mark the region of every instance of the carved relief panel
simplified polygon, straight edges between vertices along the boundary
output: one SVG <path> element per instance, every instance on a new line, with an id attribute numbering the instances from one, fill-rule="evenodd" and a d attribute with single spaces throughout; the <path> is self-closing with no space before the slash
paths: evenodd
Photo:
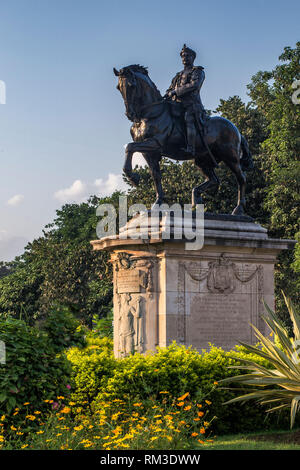
<path id="1" fill-rule="evenodd" d="M 177 328 L 178 340 L 184 344 L 192 344 L 199 349 L 207 347 L 209 342 L 229 350 L 236 345 L 239 340 L 254 343 L 256 341 L 252 328 L 248 325 L 251 323 L 260 328 L 265 327 L 260 317 L 263 310 L 262 299 L 264 290 L 263 281 L 263 269 L 262 265 L 237 262 L 222 254 L 218 259 L 211 261 L 179 262 L 178 277 L 178 305 Z"/>
<path id="2" fill-rule="evenodd" d="M 114 334 L 115 354 L 120 358 L 135 352 L 143 353 L 146 350 L 147 338 L 146 330 L 149 323 L 149 310 L 152 293 L 154 289 L 153 274 L 154 261 L 149 257 L 133 255 L 126 252 L 117 253 L 114 263 L 115 280 L 114 283 L 115 288 L 114 299 Z"/>

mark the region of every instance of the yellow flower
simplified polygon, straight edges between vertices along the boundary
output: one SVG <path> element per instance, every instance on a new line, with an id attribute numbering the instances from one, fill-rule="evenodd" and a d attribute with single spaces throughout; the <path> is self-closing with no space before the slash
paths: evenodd
<path id="1" fill-rule="evenodd" d="M 211 405 L 211 402 L 209 400 L 205 400 L 205 402 L 208 404 L 206 405 Z"/>
<path id="2" fill-rule="evenodd" d="M 70 406 L 74 406 L 77 404 L 74 402 L 70 401 L 69 404 Z"/>
<path id="3" fill-rule="evenodd" d="M 200 411 L 199 413 L 198 411 L 198 416 L 201 417 L 204 415 L 204 412 Z"/>
<path id="4" fill-rule="evenodd" d="M 181 406 L 179 407 L 184 406 L 185 403 L 183 401 L 178 403 L 177 402 L 177 406 Z"/>
<path id="5" fill-rule="evenodd" d="M 190 435 L 193 437 L 199 436 L 198 435 L 198 433 L 194 432 Z"/>
<path id="6" fill-rule="evenodd" d="M 150 441 L 153 441 L 158 439 L 158 436 L 154 436 L 150 438 Z"/>
<path id="7" fill-rule="evenodd" d="M 12 425 L 10 429 L 13 431 L 16 431 L 18 429 L 16 428 Z"/>
<path id="8" fill-rule="evenodd" d="M 88 442 L 83 446 L 86 448 L 91 447 L 93 444 L 94 446 L 93 442 Z"/>
<path id="9" fill-rule="evenodd" d="M 187 411 L 191 409 L 191 406 L 189 405 L 185 407 L 184 410 Z"/>
<path id="10" fill-rule="evenodd" d="M 23 449 L 29 446 L 27 445 L 29 444 L 25 444 L 21 446 L 21 449 Z"/>
<path id="11" fill-rule="evenodd" d="M 158 393 L 163 394 L 169 394 L 169 391 L 161 391 Z"/>
<path id="12" fill-rule="evenodd" d="M 204 444 L 205 442 L 199 439 L 198 440 L 199 443 Z"/>
<path id="13" fill-rule="evenodd" d="M 23 403 L 24 406 L 26 406 L 30 404 L 30 402 L 27 402 Z"/>
<path id="14" fill-rule="evenodd" d="M 216 381 L 215 380 L 213 384 L 215 385 L 218 385 L 218 382 Z"/>
<path id="15" fill-rule="evenodd" d="M 70 413 L 71 409 L 69 407 L 65 406 L 60 412 L 61 413 L 67 414 Z"/>
<path id="16" fill-rule="evenodd" d="M 138 407 L 142 406 L 142 403 L 135 403 L 132 405 Z"/>
<path id="17" fill-rule="evenodd" d="M 75 431 L 79 431 L 83 429 L 83 427 L 84 426 L 80 425 L 75 427 L 74 428 Z"/>
<path id="18" fill-rule="evenodd" d="M 189 394 L 189 392 L 186 393 L 177 399 L 179 401 L 181 401 L 185 399 Z"/>
<path id="19" fill-rule="evenodd" d="M 36 434 L 43 434 L 45 432 L 43 431 L 40 431 L 36 432 Z"/>
<path id="20" fill-rule="evenodd" d="M 209 426 L 209 422 L 205 421 L 203 422 L 205 423 L 203 423 L 205 427 L 208 427 Z"/>
<path id="21" fill-rule="evenodd" d="M 0 420 L 3 421 L 5 420 L 6 415 L 2 415 Z"/>
<path id="22" fill-rule="evenodd" d="M 171 442 L 173 440 L 172 436 L 164 436 Z"/>
<path id="23" fill-rule="evenodd" d="M 202 404 L 197 404 L 198 409 L 199 408 L 202 408 Z"/>
<path id="24" fill-rule="evenodd" d="M 33 421 L 37 418 L 36 417 L 32 415 L 28 415 L 27 414 L 26 419 L 28 419 L 32 421 Z"/>
<path id="25" fill-rule="evenodd" d="M 203 426 L 200 430 L 200 432 L 201 434 L 205 434 L 205 429 Z"/>
<path id="26" fill-rule="evenodd" d="M 38 414 L 37 415 L 42 413 L 39 411 L 35 411 L 34 414 Z"/>
<path id="27" fill-rule="evenodd" d="M 64 399 L 64 396 L 57 396 L 57 399 L 60 400 Z"/>
<path id="28" fill-rule="evenodd" d="M 19 431 L 15 434 L 19 435 L 23 435 L 24 433 Z"/>

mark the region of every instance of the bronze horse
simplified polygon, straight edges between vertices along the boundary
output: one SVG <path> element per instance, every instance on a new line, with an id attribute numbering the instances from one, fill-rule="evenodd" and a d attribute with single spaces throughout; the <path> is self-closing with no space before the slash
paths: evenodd
<path id="1" fill-rule="evenodd" d="M 126 116 L 134 123 L 131 127 L 131 135 L 134 142 L 127 144 L 123 172 L 136 187 L 139 182 L 139 175 L 132 171 L 132 157 L 135 152 L 141 152 L 147 163 L 154 181 L 156 192 L 156 204 L 161 205 L 164 199 L 164 195 L 161 183 L 160 161 L 163 156 L 176 160 L 194 160 L 195 165 L 199 167 L 205 177 L 205 181 L 192 190 L 192 205 L 202 203 L 201 194 L 211 188 L 217 189 L 219 182 L 214 169 L 221 160 L 228 166 L 235 175 L 238 183 L 238 203 L 232 214 L 239 215 L 244 215 L 246 178 L 243 171 L 253 167 L 252 158 L 246 140 L 230 120 L 220 117 L 207 117 L 204 122 L 203 134 L 198 133 L 196 144 L 196 156 L 186 154 L 181 150 L 185 145 L 185 128 L 180 104 L 163 98 L 149 76 L 146 68 L 139 65 L 131 65 L 114 72 L 118 79 L 117 89 L 121 92 L 126 108 Z"/>

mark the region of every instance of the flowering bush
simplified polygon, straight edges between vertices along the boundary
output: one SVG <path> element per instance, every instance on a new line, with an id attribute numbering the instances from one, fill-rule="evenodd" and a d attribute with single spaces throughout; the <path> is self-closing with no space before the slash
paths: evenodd
<path id="1" fill-rule="evenodd" d="M 194 449 L 212 441 L 209 429 L 213 418 L 209 410 L 211 404 L 209 400 L 196 401 L 192 400 L 188 392 L 179 397 L 172 397 L 168 391 L 160 391 L 160 400 L 149 399 L 143 402 L 135 402 L 130 405 L 124 401 L 116 399 L 99 403 L 99 409 L 92 413 L 85 407 L 85 403 L 77 403 L 67 400 L 63 397 L 57 397 L 57 401 L 45 400 L 53 408 L 54 403 L 57 405 L 48 418 L 38 411 L 26 416 L 23 424 L 7 428 L 0 433 L 0 448 L 5 449 L 33 449 L 50 450 L 59 449 L 63 450 L 102 449 Z M 38 425 L 34 432 L 27 433 L 27 422 L 35 421 Z M 0 425 L 4 429 L 5 415 L 1 420 Z"/>
<path id="2" fill-rule="evenodd" d="M 161 400 L 160 390 L 167 390 L 174 396 L 182 395 L 188 391 L 193 399 L 199 399 L 210 394 L 213 415 L 217 417 L 212 424 L 214 431 L 219 433 L 240 432 L 277 426 L 277 419 L 270 417 L 266 420 L 263 412 L 258 411 L 256 406 L 240 404 L 235 407 L 224 406 L 224 402 L 236 396 L 235 391 L 222 389 L 215 384 L 220 380 L 235 375 L 236 371 L 228 368 L 239 363 L 240 358 L 254 359 L 254 355 L 248 355 L 242 347 L 237 347 L 236 351 L 226 352 L 220 348 L 212 347 L 209 352 L 205 351 L 200 354 L 194 349 L 178 345 L 174 343 L 166 348 L 158 348 L 157 354 L 135 354 L 123 359 L 118 360 L 114 359 L 111 344 L 107 338 L 99 340 L 90 340 L 89 346 L 82 350 L 73 347 L 68 353 L 68 358 L 72 364 L 73 389 L 72 400 L 86 400 L 90 407 L 97 410 L 103 401 L 116 399 L 124 401 L 128 404 L 138 401 L 143 402 L 151 397 L 156 400 Z M 268 362 L 255 356 L 260 364 L 268 367 Z M 282 427 L 282 419 L 278 424 Z"/>

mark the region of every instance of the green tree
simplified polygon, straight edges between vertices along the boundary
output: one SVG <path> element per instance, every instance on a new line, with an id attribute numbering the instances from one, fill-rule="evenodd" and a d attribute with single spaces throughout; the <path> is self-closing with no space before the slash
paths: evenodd
<path id="1" fill-rule="evenodd" d="M 94 252 L 89 241 L 97 238 L 96 231 L 97 222 L 96 209 L 100 203 L 113 203 L 117 208 L 119 192 L 108 198 L 91 197 L 86 203 L 76 204 L 66 204 L 58 211 L 55 219 L 52 223 L 46 226 L 42 236 L 26 246 L 24 254 L 9 265 L 11 272 L 0 280 L 0 315 L 18 318 L 22 316 L 31 324 L 38 319 L 45 317 L 52 305 L 57 303 L 68 307 L 77 317 L 82 319 L 91 327 L 94 315 L 101 317 L 111 310 L 112 292 L 112 274 L 107 252 Z"/>
<path id="2" fill-rule="evenodd" d="M 265 202 L 265 207 L 270 213 L 269 233 L 274 237 L 294 238 L 299 230 L 300 210 L 300 164 L 299 160 L 300 148 L 300 106 L 293 103 L 291 98 L 294 91 L 292 85 L 295 80 L 300 78 L 300 41 L 295 48 L 286 47 L 279 58 L 280 63 L 271 71 L 260 71 L 252 78 L 252 82 L 248 87 L 253 106 L 264 115 L 267 122 L 268 136 L 262 145 L 262 151 L 266 164 L 266 176 L 267 188 Z M 283 252 L 279 257 L 275 276 L 277 293 L 282 290 L 298 304 L 300 299 L 299 295 L 300 287 L 299 277 L 292 264 L 294 256 L 292 252 Z M 281 297 L 277 295 L 277 311 L 287 317 L 287 312 Z"/>

